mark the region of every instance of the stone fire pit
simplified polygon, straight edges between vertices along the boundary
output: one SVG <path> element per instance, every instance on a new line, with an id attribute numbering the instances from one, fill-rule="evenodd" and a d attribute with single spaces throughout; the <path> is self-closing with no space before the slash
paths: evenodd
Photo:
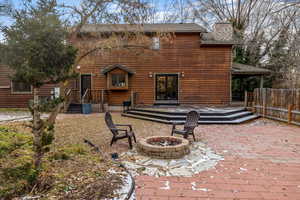
<path id="1" fill-rule="evenodd" d="M 180 158 L 190 153 L 189 145 L 189 141 L 183 138 L 176 137 L 172 136 L 151 136 L 153 137 L 149 137 L 139 140 L 137 147 L 138 152 L 143 154 L 154 158 L 167 159 L 173 159 Z"/>

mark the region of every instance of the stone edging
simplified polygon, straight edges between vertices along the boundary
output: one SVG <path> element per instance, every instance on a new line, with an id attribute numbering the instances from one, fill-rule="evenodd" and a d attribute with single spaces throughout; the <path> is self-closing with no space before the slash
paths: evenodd
<path id="1" fill-rule="evenodd" d="M 159 158 L 166 159 L 179 158 L 190 153 L 189 145 L 189 141 L 183 138 L 176 137 L 172 136 L 154 136 L 145 138 L 139 140 L 137 144 L 137 150 L 141 153 L 145 155 L 147 155 L 154 158 Z M 153 145 L 148 142 L 163 139 L 165 138 L 171 141 L 177 141 L 181 143 L 173 146 L 163 146 Z"/>

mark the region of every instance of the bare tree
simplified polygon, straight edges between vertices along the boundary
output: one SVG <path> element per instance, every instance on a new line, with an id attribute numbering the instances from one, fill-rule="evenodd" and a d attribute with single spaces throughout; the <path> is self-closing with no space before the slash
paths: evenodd
<path id="1" fill-rule="evenodd" d="M 224 21 L 231 22 L 233 26 L 236 39 L 239 41 L 240 45 L 236 45 L 237 57 L 234 59 L 238 62 L 255 65 L 265 65 L 270 62 L 277 63 L 276 65 L 269 65 L 269 68 L 279 73 L 284 68 L 288 71 L 290 71 L 289 67 L 294 65 L 289 62 L 297 63 L 295 58 L 298 56 L 291 56 L 294 58 L 288 58 L 288 55 L 296 54 L 297 50 L 293 46 L 299 36 L 298 34 L 300 14 L 300 1 L 286 2 L 282 1 L 264 0 L 199 0 L 195 2 L 189 2 L 195 6 L 194 13 L 197 22 L 207 27 L 210 29 L 212 24 L 217 21 Z M 276 58 L 274 49 L 281 35 L 285 30 L 287 43 L 285 47 L 289 53 L 282 54 L 276 61 Z M 284 67 L 279 67 L 278 60 L 280 59 L 290 61 L 285 63 Z M 280 77 L 284 76 L 282 73 Z"/>
<path id="2" fill-rule="evenodd" d="M 33 86 L 33 94 L 34 98 L 33 105 L 29 107 L 33 117 L 31 126 L 34 137 L 34 146 L 35 152 L 33 164 L 36 170 L 38 175 L 41 168 L 44 155 L 48 152 L 55 135 L 54 131 L 55 121 L 58 114 L 62 110 L 64 98 L 59 98 L 44 104 L 39 100 L 38 92 L 41 86 L 49 83 L 56 84 L 74 77 L 71 70 L 83 59 L 96 52 L 100 52 L 111 49 L 146 49 L 151 49 L 151 38 L 144 34 L 143 29 L 143 23 L 147 16 L 147 8 L 145 4 L 138 1 L 116 0 L 83 0 L 77 5 L 57 5 L 56 0 L 37 0 L 35 1 L 24 1 L 23 7 L 13 12 L 13 18 L 16 22 L 10 27 L 4 28 L 8 45 L 0 48 L 5 56 L 8 66 L 12 67 L 16 72 L 14 76 L 16 80 Z M 127 23 L 128 30 L 117 34 L 113 30 L 104 33 L 97 30 L 97 24 L 102 22 L 119 23 Z M 48 119 L 41 119 L 41 112 L 50 112 Z M 159 37 L 165 35 L 168 39 L 168 33 L 152 33 Z M 79 55 L 75 58 L 77 52 L 71 44 L 79 48 Z M 94 31 L 89 31 L 89 27 L 96 28 Z M 135 31 L 130 30 L 133 25 Z M 114 8 L 115 12 L 110 11 Z M 39 183 L 38 178 L 36 183 Z"/>
<path id="3" fill-rule="evenodd" d="M 142 52 L 145 50 L 152 50 L 152 38 L 145 34 L 143 25 L 151 20 L 155 12 L 152 4 L 148 1 L 143 2 L 141 1 L 113 0 L 82 0 L 82 3 L 78 6 L 62 4 L 60 6 L 67 15 L 65 18 L 71 19 L 66 22 L 70 27 L 70 41 L 79 48 L 79 54 L 75 66 L 79 64 L 81 60 L 94 53 L 99 53 L 114 49 L 124 49 L 136 53 L 137 51 Z M 158 37 L 162 40 L 169 41 L 173 39 L 173 34 L 163 30 L 159 30 L 152 34 L 152 36 Z M 106 26 L 101 23 L 109 24 L 111 30 L 103 32 L 104 31 L 100 29 Z M 122 31 L 115 32 L 113 29 L 118 29 L 119 24 L 123 24 Z"/>
<path id="4" fill-rule="evenodd" d="M 195 19 L 193 15 L 192 14 L 193 9 L 192 8 L 187 0 L 163 0 L 165 1 L 157 0 L 145 0 L 145 3 L 147 3 L 149 11 L 148 13 L 147 22 L 150 23 L 184 23 L 191 22 Z"/>

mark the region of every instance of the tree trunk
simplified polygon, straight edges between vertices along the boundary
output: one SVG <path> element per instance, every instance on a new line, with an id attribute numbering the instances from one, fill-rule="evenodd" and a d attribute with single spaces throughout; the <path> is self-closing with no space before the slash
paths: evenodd
<path id="1" fill-rule="evenodd" d="M 41 163 L 43 154 L 42 149 L 41 132 L 40 128 L 41 128 L 40 114 L 38 106 L 39 106 L 38 88 L 34 87 L 33 90 L 33 94 L 34 98 L 33 103 L 33 129 L 34 143 L 35 152 L 34 159 L 34 167 L 37 171 L 38 170 L 41 168 Z"/>

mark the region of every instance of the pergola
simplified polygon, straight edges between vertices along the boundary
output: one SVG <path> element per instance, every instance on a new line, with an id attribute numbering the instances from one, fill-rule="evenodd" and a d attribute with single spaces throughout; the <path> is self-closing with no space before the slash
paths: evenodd
<path id="1" fill-rule="evenodd" d="M 231 74 L 232 79 L 235 78 L 237 78 L 241 80 L 241 81 L 246 78 L 256 76 L 256 77 L 260 77 L 260 88 L 263 88 L 264 84 L 264 76 L 270 75 L 271 71 L 267 69 L 256 67 L 254 66 L 237 63 L 233 63 L 232 65 Z M 242 84 L 241 85 L 240 91 L 243 91 Z M 243 95 L 242 93 L 241 95 Z"/>

